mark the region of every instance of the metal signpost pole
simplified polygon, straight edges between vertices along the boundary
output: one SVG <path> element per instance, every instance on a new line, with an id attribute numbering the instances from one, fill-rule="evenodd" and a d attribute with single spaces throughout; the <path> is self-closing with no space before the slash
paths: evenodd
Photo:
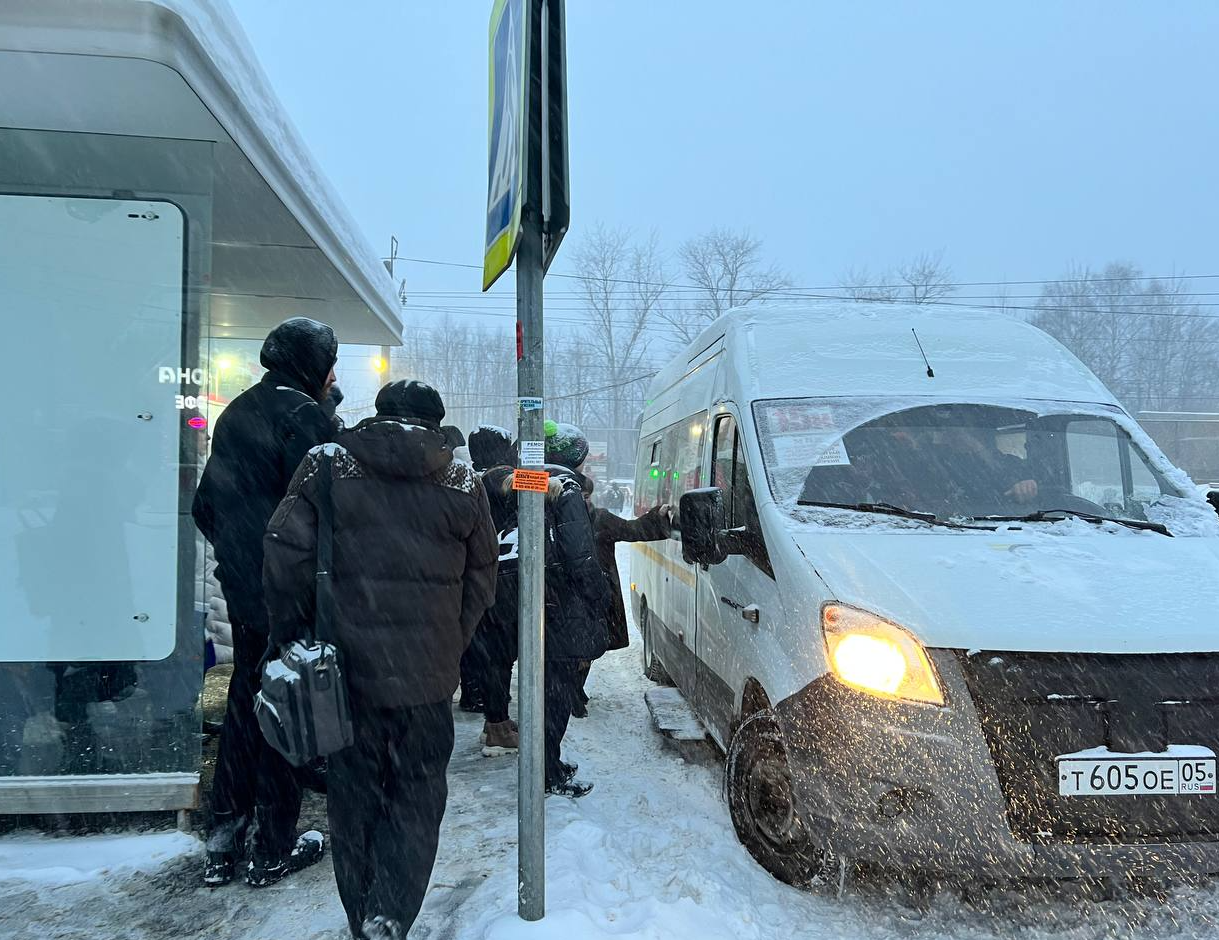
<path id="1" fill-rule="evenodd" d="M 543 278 L 569 225 L 564 0 L 494 0 L 490 32 L 491 85 L 489 186 L 483 286 L 486 291 L 516 258 L 519 427 L 518 434 L 519 458 L 512 485 L 518 496 L 519 570 L 518 629 L 518 698 L 520 742 L 518 768 L 518 914 L 525 921 L 541 920 L 545 912 L 544 500 L 548 477 L 544 467 Z"/>
<path id="2" fill-rule="evenodd" d="M 519 636 L 518 679 L 520 747 L 518 761 L 518 911 L 521 918 L 529 922 L 543 918 L 545 909 L 544 758 L 544 589 L 543 492 L 518 492 L 519 570 Z M 543 297 L 542 236 L 540 218 L 524 218 L 516 258 L 516 280 L 519 341 L 518 394 L 522 403 L 543 402 Z M 520 408 L 518 440 L 522 442 L 544 442 L 544 410 L 540 407 Z"/>

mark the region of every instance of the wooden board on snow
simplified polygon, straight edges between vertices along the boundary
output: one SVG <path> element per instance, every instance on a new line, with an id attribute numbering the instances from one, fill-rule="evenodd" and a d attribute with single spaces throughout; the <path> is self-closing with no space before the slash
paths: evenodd
<path id="1" fill-rule="evenodd" d="M 674 687 L 656 687 L 645 692 L 645 701 L 656 728 L 662 735 L 677 741 L 701 741 L 707 738 L 706 730 L 680 691 Z"/>

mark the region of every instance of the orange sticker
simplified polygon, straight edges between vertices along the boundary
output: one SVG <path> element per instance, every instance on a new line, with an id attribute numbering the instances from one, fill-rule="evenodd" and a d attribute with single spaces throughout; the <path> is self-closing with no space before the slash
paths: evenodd
<path id="1" fill-rule="evenodd" d="M 513 473 L 512 489 L 519 491 L 539 492 L 543 493 L 547 491 L 549 483 L 549 472 L 521 469 L 515 469 Z"/>

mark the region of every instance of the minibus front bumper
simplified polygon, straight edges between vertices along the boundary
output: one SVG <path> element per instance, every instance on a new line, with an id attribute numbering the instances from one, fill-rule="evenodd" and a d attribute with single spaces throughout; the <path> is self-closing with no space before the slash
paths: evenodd
<path id="1" fill-rule="evenodd" d="M 1046 807 L 1050 798 L 1037 789 L 1044 781 L 1000 780 L 999 751 L 994 751 L 981 715 L 988 709 L 962 655 L 952 650 L 929 650 L 945 692 L 946 706 L 937 707 L 885 700 L 849 688 L 827 675 L 774 706 L 792 773 L 792 788 L 798 814 L 818 842 L 830 846 L 839 856 L 894 868 L 912 868 L 969 879 L 1066 878 L 1128 874 L 1169 880 L 1219 872 L 1219 826 L 1208 829 L 1212 805 L 1219 814 L 1219 797 L 1190 798 L 1208 814 L 1176 833 L 1162 817 L 1158 829 L 1145 818 L 1130 821 L 1131 837 L 1088 834 L 1074 822 L 1064 829 L 1060 818 L 1038 816 L 1027 807 Z M 1145 803 L 1162 811 L 1164 803 Z M 1098 805 L 1092 798 L 1079 805 Z"/>

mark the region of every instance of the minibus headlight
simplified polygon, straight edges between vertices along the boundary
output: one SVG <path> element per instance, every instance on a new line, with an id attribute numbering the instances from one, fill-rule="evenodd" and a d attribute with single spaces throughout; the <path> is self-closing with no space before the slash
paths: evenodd
<path id="1" fill-rule="evenodd" d="M 829 604 L 822 608 L 822 628 L 830 665 L 837 678 L 845 684 L 879 696 L 939 705 L 944 705 L 944 698 L 933 668 L 922 644 L 906 630 L 873 614 L 836 604 Z"/>

